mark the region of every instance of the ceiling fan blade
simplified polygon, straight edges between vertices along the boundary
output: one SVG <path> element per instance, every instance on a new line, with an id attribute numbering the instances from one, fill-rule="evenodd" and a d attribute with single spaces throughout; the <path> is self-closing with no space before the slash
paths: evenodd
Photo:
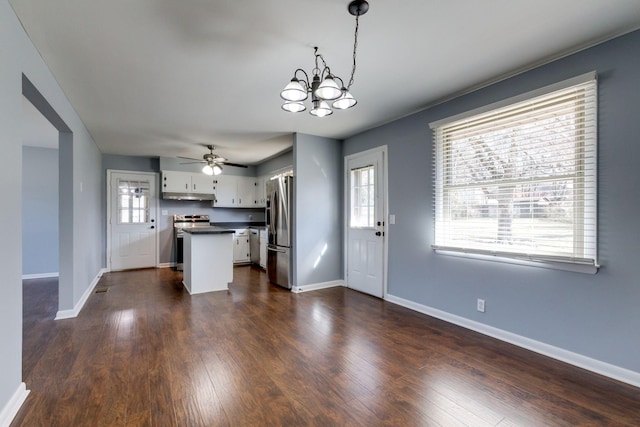
<path id="1" fill-rule="evenodd" d="M 208 162 L 202 161 L 192 161 L 194 162 L 189 162 L 179 163 L 183 165 L 188 164 L 203 164 Z"/>
<path id="2" fill-rule="evenodd" d="M 177 156 L 177 158 L 189 160 L 199 161 L 201 162 L 204 160 L 200 159 L 193 158 L 181 156 Z"/>
<path id="3" fill-rule="evenodd" d="M 240 164 L 228 162 L 224 161 L 226 162 L 219 162 L 217 163 L 222 164 L 228 166 L 238 167 L 243 168 L 249 168 L 247 167 L 249 166 Z"/>

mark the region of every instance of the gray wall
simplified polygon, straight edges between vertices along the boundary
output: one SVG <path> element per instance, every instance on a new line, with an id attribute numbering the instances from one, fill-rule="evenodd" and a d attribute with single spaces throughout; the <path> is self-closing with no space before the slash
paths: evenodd
<path id="1" fill-rule="evenodd" d="M 396 224 L 389 227 L 389 294 L 539 341 L 636 372 L 640 372 L 640 309 L 640 284 L 636 265 L 640 247 L 637 217 L 640 201 L 637 197 L 640 179 L 637 163 L 640 158 L 640 32 L 637 31 L 453 100 L 348 139 L 344 145 L 344 155 L 388 144 L 389 212 L 396 215 Z M 603 268 L 595 275 L 568 272 L 438 255 L 429 250 L 433 241 L 432 136 L 428 126 L 431 122 L 575 76 L 595 69 L 599 76 L 599 253 Z M 475 311 L 476 298 L 486 299 L 486 314 Z"/>
<path id="2" fill-rule="evenodd" d="M 3 273 L 1 283 L 3 296 L 0 300 L 0 342 L 2 346 L 0 357 L 0 410 L 4 409 L 10 398 L 21 389 L 22 321 L 22 132 L 23 73 L 29 79 L 47 101 L 58 116 L 58 125 L 65 122 L 71 132 L 68 140 L 61 137 L 60 156 L 66 159 L 64 178 L 60 164 L 60 180 L 66 184 L 60 187 L 60 200 L 71 200 L 70 204 L 60 207 L 60 218 L 73 218 L 72 228 L 67 229 L 68 223 L 62 224 L 59 230 L 62 244 L 62 234 L 69 243 L 60 254 L 60 310 L 72 309 L 99 274 L 101 263 L 101 247 L 104 243 L 101 232 L 101 179 L 100 175 L 101 155 L 94 142 L 68 101 L 44 62 L 29 40 L 7 0 L 0 0 L 0 39 L 2 43 L 2 59 L 0 63 L 0 145 L 3 151 L 0 157 L 0 180 L 11 185 L 5 185 L 0 213 L 0 222 L 12 225 L 3 230 L 3 242 L 11 242 L 0 247 L 0 269 Z M 61 286 L 65 272 L 65 286 Z M 51 120 L 51 115 L 44 115 Z"/>
<path id="3" fill-rule="evenodd" d="M 285 168 L 292 167 L 293 163 L 293 149 L 279 155 L 260 164 L 256 168 L 256 176 L 265 176 L 275 171 L 281 170 Z"/>
<path id="4" fill-rule="evenodd" d="M 55 149 L 24 146 L 23 151 L 22 197 L 22 225 L 23 259 L 22 271 L 23 275 L 57 274 L 59 266 L 58 199 L 58 159 L 59 151 Z"/>
<path id="5" fill-rule="evenodd" d="M 13 184 L 4 187 L 0 220 L 3 224 L 12 224 L 3 230 L 3 240 L 4 244 L 0 245 L 0 262 L 2 297 L 0 301 L 0 341 L 2 348 L 0 355 L 0 409 L 4 408 L 21 384 L 22 310 L 22 288 L 21 284 L 22 268 L 21 203 L 22 150 L 21 101 L 21 78 L 22 68 L 20 62 L 16 57 L 26 42 L 25 37 L 20 34 L 19 23 L 8 3 L 4 0 L 0 2 L 0 40 L 2 40 L 2 60 L 0 60 L 0 144 L 2 151 L 0 158 L 0 181 Z"/>
<path id="6" fill-rule="evenodd" d="M 339 280 L 343 278 L 343 262 L 342 223 L 343 213 L 342 146 L 340 141 L 332 139 L 296 133 L 294 140 L 293 159 L 294 157 L 295 231 L 293 282 L 294 286 L 301 286 Z M 327 248 L 322 255 L 325 244 Z"/>

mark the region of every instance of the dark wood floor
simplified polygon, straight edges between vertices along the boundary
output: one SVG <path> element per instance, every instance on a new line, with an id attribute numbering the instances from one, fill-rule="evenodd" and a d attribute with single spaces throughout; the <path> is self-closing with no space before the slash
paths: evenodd
<path id="1" fill-rule="evenodd" d="M 264 274 L 249 266 L 234 269 L 234 282 L 229 291 L 189 296 L 180 283 L 181 274 L 165 268 L 105 274 L 98 285 L 109 292 L 92 294 L 78 318 L 53 321 L 57 307 L 55 280 L 26 281 L 24 288 L 24 379 L 31 393 L 11 425 L 16 426 L 400 426 L 515 426 L 640 425 L 640 389 L 604 378 L 343 287 L 296 295 L 267 283 Z"/>

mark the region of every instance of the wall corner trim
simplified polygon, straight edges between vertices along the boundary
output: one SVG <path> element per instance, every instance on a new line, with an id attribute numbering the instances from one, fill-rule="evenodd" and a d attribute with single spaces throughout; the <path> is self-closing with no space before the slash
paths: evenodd
<path id="1" fill-rule="evenodd" d="M 640 372 L 633 371 L 557 347 L 519 335 L 456 315 L 395 296 L 387 294 L 385 300 L 413 310 L 491 337 L 581 368 L 631 385 L 640 388 Z"/>
<path id="2" fill-rule="evenodd" d="M 330 281 L 321 283 L 304 285 L 302 286 L 296 286 L 292 287 L 291 292 L 296 293 L 301 293 L 305 292 L 318 290 L 335 287 L 341 286 L 345 286 L 344 280 L 337 280 L 335 281 Z"/>
<path id="3" fill-rule="evenodd" d="M 23 381 L 6 404 L 2 409 L 0 413 L 0 427 L 9 427 L 15 416 L 31 391 L 26 389 L 26 385 Z"/>
<path id="4" fill-rule="evenodd" d="M 97 285 L 99 281 L 102 276 L 108 270 L 104 269 L 101 269 L 93 280 L 77 303 L 75 305 L 73 309 L 69 310 L 59 310 L 56 315 L 55 320 L 73 318 L 77 317 L 80 312 L 91 294 Z"/>

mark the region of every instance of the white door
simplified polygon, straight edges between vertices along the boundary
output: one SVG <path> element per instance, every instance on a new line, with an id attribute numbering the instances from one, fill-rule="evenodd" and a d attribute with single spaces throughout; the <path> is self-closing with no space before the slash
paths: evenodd
<path id="1" fill-rule="evenodd" d="M 379 297 L 384 297 L 385 253 L 384 247 L 386 242 L 384 217 L 386 196 L 385 191 L 383 152 L 382 148 L 346 157 L 346 175 L 347 220 L 347 287 Z"/>
<path id="2" fill-rule="evenodd" d="M 151 267 L 156 267 L 156 248 L 157 230 L 155 217 L 156 211 L 156 179 L 155 174 L 127 172 L 109 171 L 110 176 L 109 189 L 109 204 L 110 270 L 120 270 Z"/>

